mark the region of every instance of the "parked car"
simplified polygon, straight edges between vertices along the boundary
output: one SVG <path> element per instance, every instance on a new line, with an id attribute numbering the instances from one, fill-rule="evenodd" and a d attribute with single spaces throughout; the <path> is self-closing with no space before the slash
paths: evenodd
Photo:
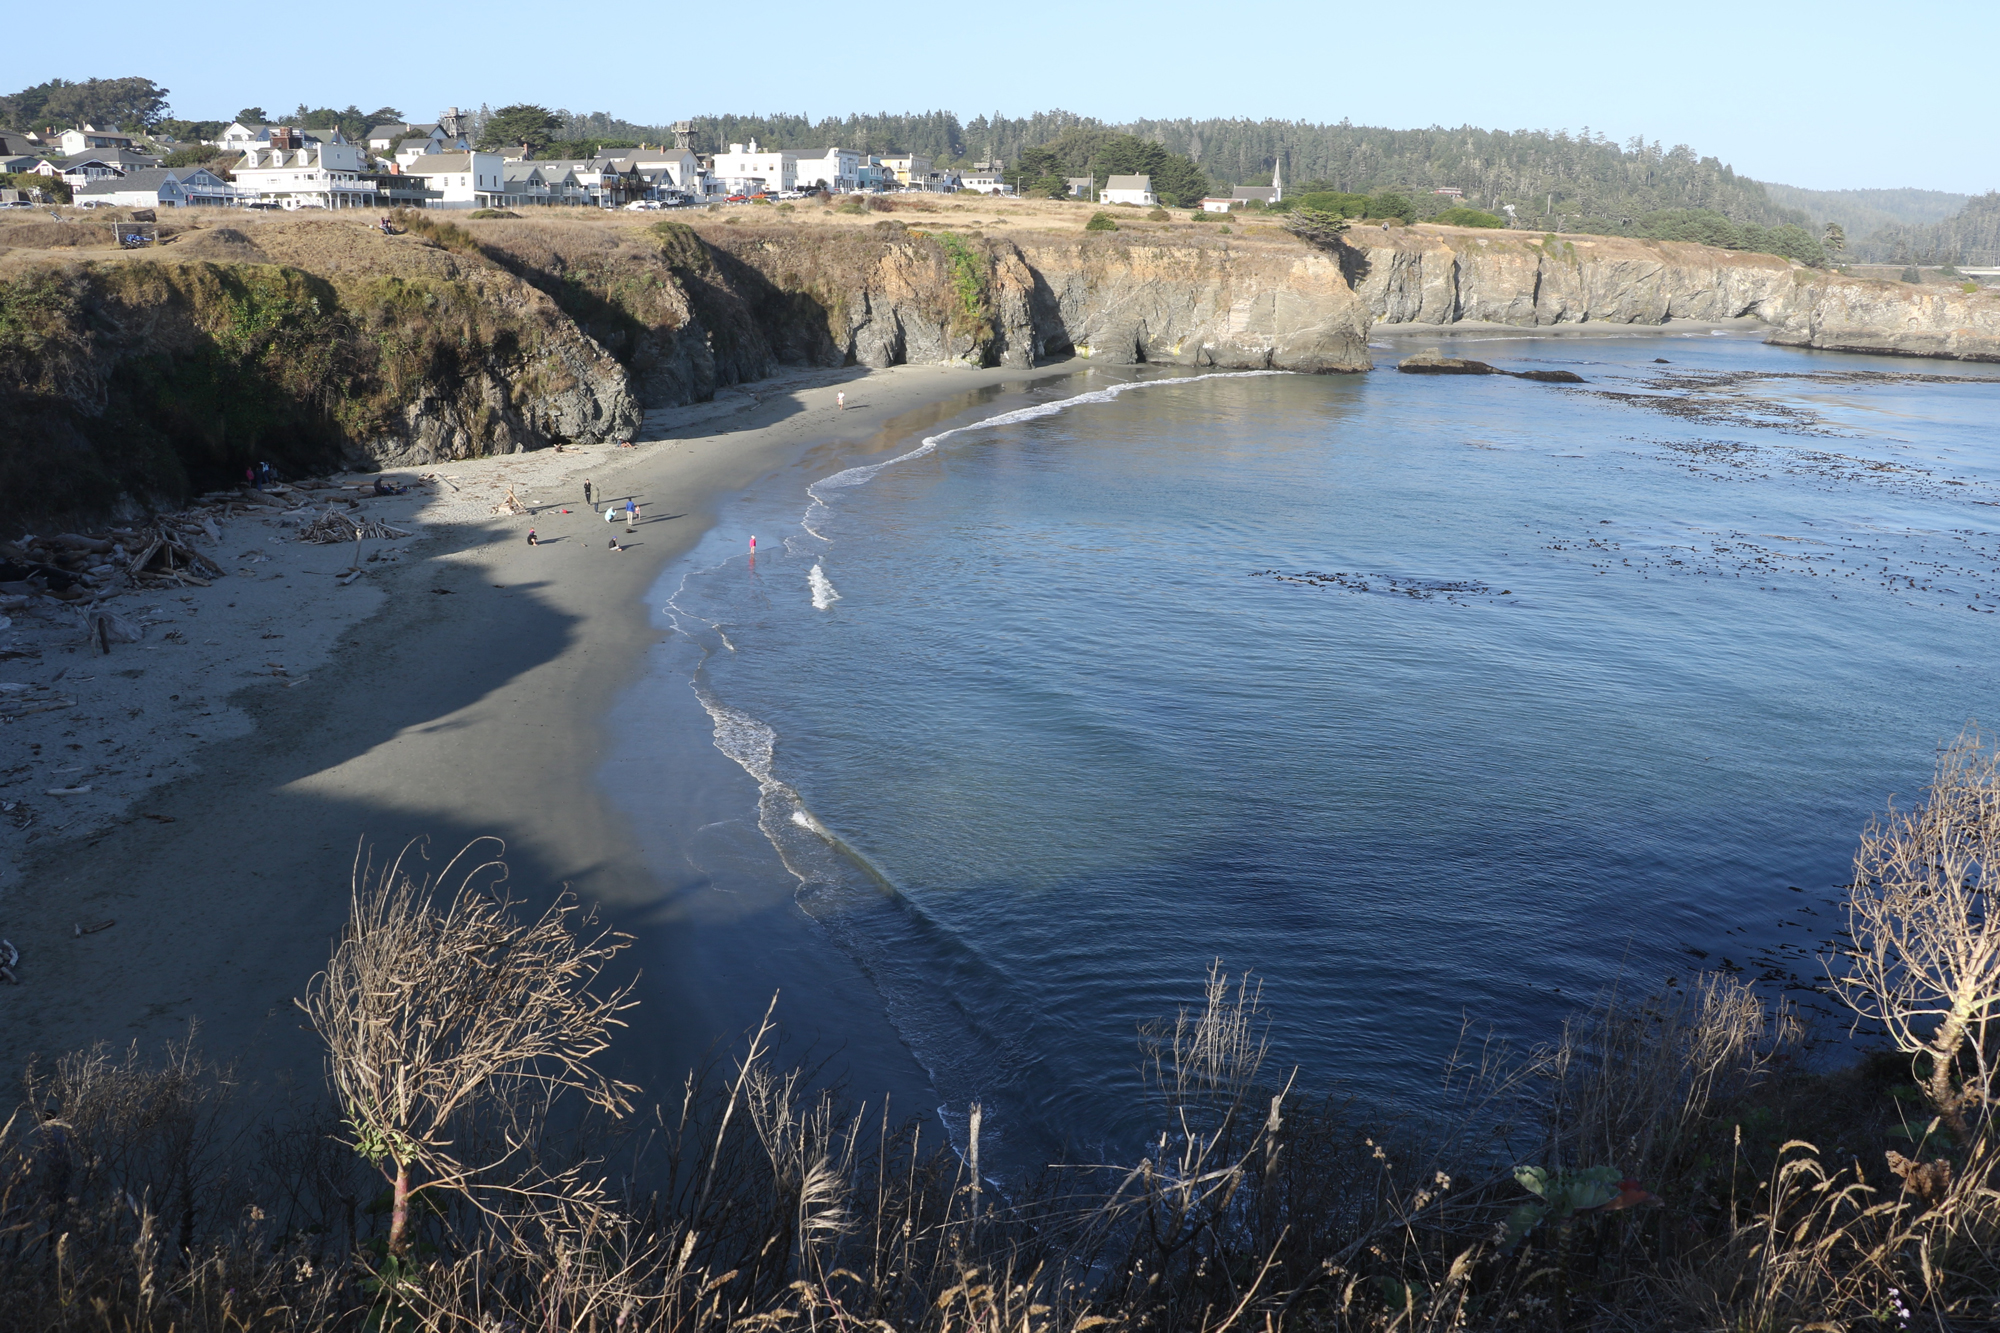
<path id="1" fill-rule="evenodd" d="M 658 211 L 662 206 L 659 202 L 648 200 L 637 200 L 624 205 L 625 211 Z"/>
<path id="2" fill-rule="evenodd" d="M 750 197 L 744 194 L 733 194 L 726 197 L 726 202 L 734 203 L 747 202 Z"/>

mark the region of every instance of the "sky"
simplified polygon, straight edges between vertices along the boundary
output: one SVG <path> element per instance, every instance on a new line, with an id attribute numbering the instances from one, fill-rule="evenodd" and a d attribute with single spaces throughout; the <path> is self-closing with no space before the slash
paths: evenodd
<path id="1" fill-rule="evenodd" d="M 843 115 L 851 111 L 955 110 L 964 121 L 994 110 L 1017 116 L 1057 107 L 1112 122 L 1138 117 L 1217 116 L 1412 127 L 1468 124 L 1491 129 L 1563 129 L 1688 144 L 1754 178 L 1819 189 L 1913 186 L 1970 193 L 2000 188 L 2000 139 L 1991 132 L 1990 4 L 1920 0 L 1902 5 L 1689 0 L 1667 5 L 1315 4 L 1269 0 L 1160 0 L 1142 7 L 1023 1 L 993 10 L 891 0 L 861 6 L 765 0 L 748 12 L 621 0 L 596 0 L 560 14 L 516 0 L 399 10 L 391 21 L 282 36 L 158 22 L 157 9 L 128 0 L 106 0 L 85 43 L 28 42 L 8 63 L 21 87 L 48 79 L 144 75 L 171 89 L 173 114 L 190 119 L 228 118 L 244 106 L 394 106 L 421 120 L 444 108 L 531 102 L 652 124 L 717 112 Z"/>

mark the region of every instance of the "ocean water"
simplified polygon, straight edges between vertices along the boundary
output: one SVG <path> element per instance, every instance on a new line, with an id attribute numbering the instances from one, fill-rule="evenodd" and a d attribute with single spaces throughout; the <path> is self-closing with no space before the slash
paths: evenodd
<path id="1" fill-rule="evenodd" d="M 850 1062 L 856 1092 L 879 1080 L 952 1122 L 976 1099 L 1009 1161 L 1129 1145 L 1139 1120 L 1136 1028 L 1193 1000 L 1210 962 L 1261 977 L 1276 1059 L 1311 1090 L 1343 1088 L 1383 1105 L 1420 1105 L 1464 1024 L 1532 1043 L 1605 986 L 1685 983 L 1697 968 L 1743 969 L 1807 1004 L 1858 829 L 1894 793 L 1917 793 L 1939 747 L 1975 717 L 1998 723 L 1993 668 L 2000 642 L 2000 374 L 1979 368 L 1777 350 L 1740 335 L 1453 340 L 1453 349 L 1510 368 L 1574 369 L 1585 385 L 1396 374 L 1392 350 L 1370 376 L 1208 375 L 1114 367 L 1016 386 L 949 404 L 866 445 L 819 452 L 747 493 L 654 594 L 667 639 L 621 714 L 617 786 L 671 887 L 660 963 L 710 999 L 680 1033 L 724 1035 L 785 986 L 806 1039 Z M 668 762 L 676 728 L 706 756 Z"/>

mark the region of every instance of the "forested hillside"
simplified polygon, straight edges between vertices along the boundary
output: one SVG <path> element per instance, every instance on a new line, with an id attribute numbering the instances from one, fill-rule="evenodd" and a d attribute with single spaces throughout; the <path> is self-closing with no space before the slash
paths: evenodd
<path id="1" fill-rule="evenodd" d="M 1775 203 L 1760 184 L 1683 145 L 1668 149 L 1635 139 L 1623 146 L 1590 132 L 1494 131 L 1473 128 L 1402 130 L 1270 120 L 1146 120 L 1111 125 L 1058 110 L 1023 118 L 994 114 L 963 122 L 949 112 L 857 115 L 813 121 L 803 116 L 718 115 L 694 118 L 704 150 L 752 138 L 773 147 L 820 147 L 832 143 L 873 151 L 916 151 L 947 163 L 998 158 L 1014 163 L 1027 150 L 1049 144 L 1070 129 L 1126 132 L 1191 159 L 1216 186 L 1269 183 L 1274 163 L 1282 161 L 1287 182 L 1361 194 L 1399 190 L 1423 197 L 1442 187 L 1463 190 L 1466 202 L 1492 211 L 1513 203 L 1522 222 L 1557 227 L 1588 218 L 1624 219 L 1664 210 L 1712 210 L 1741 225 L 1809 224 L 1805 213 Z M 637 126 L 599 114 L 567 117 L 573 137 L 620 134 L 647 140 L 666 136 L 665 127 Z"/>
<path id="2" fill-rule="evenodd" d="M 1987 266 L 2000 265 L 2000 192 L 1990 192 L 1970 199 L 1959 213 L 1927 225 L 1897 225 L 1884 228 L 1867 237 L 1868 256 L 1890 262 Z"/>
<path id="3" fill-rule="evenodd" d="M 1949 192 L 1910 188 L 1894 189 L 1811 190 L 1764 181 L 1766 193 L 1780 207 L 1801 210 L 1810 216 L 1816 233 L 1832 222 L 1844 231 L 1848 244 L 1848 258 L 1867 260 L 1891 258 L 1886 254 L 1876 255 L 1870 238 L 1882 228 L 1938 222 L 1964 208 L 1970 196 Z"/>

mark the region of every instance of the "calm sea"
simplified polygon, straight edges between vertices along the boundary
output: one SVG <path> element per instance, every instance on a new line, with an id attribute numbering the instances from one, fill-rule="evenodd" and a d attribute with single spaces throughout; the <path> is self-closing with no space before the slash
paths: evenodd
<path id="1" fill-rule="evenodd" d="M 1370 376 L 1182 375 L 1112 367 L 964 398 L 871 442 L 818 453 L 748 492 L 654 593 L 667 640 L 617 718 L 623 743 L 608 771 L 669 885 L 651 960 L 691 997 L 656 1039 L 686 1050 L 756 1019 L 774 987 L 797 1048 L 843 1063 L 855 1092 L 956 1118 L 973 1099 L 1018 1161 L 1134 1133 L 1138 1026 L 1192 1000 L 1211 961 L 1262 978 L 1277 1058 L 1311 1087 L 1409 1105 L 1431 1087 L 1465 1020 L 1525 1043 L 1551 1036 L 1566 1010 L 1614 982 L 1651 987 L 1712 967 L 1811 982 L 1859 828 L 1894 793 L 1917 793 L 1939 746 L 1974 717 L 1997 722 L 1993 666 L 2000 643 L 2000 375 L 1979 368 L 1783 351 L 1739 335 L 1641 338 L 1453 340 L 1454 350 L 1510 368 L 1574 369 L 1585 385 L 1395 374 L 1404 343 Z"/>

